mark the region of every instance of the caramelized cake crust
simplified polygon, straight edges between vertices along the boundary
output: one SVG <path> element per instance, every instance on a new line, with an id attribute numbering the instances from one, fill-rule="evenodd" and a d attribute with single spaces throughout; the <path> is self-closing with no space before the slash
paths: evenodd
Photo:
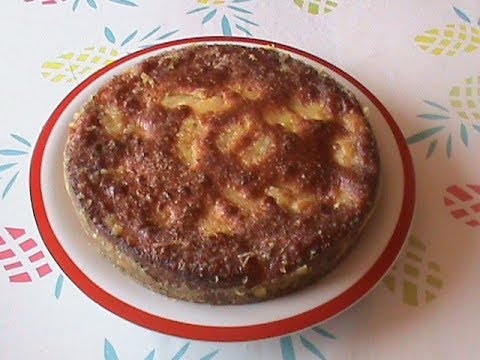
<path id="1" fill-rule="evenodd" d="M 121 269 L 151 288 L 172 297 L 193 301 L 217 304 L 256 302 L 287 293 L 310 283 L 333 268 L 355 243 L 374 206 L 379 178 L 379 159 L 374 136 L 357 100 L 328 75 L 273 49 L 252 48 L 230 45 L 189 46 L 147 59 L 104 85 L 88 102 L 71 123 L 65 154 L 65 172 L 67 188 L 84 226 L 102 252 Z"/>

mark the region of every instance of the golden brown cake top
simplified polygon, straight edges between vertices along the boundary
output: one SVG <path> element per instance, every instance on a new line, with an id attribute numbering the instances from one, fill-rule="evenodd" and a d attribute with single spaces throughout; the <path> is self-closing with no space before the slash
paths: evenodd
<path id="1" fill-rule="evenodd" d="M 80 207 L 98 229 L 108 235 L 151 273 L 160 268 L 175 272 L 186 279 L 223 286 L 245 283 L 253 285 L 274 278 L 329 255 L 347 235 L 358 231 L 372 207 L 378 182 L 379 162 L 375 140 L 358 102 L 328 75 L 272 49 L 212 45 L 183 48 L 150 58 L 110 81 L 90 100 L 71 125 L 66 154 L 66 172 L 69 184 Z"/>

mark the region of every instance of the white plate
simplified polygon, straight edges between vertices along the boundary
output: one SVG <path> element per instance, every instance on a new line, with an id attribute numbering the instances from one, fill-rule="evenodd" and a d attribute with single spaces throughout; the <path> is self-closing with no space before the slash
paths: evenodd
<path id="1" fill-rule="evenodd" d="M 94 74 L 77 87 L 58 107 L 45 126 L 40 136 L 33 156 L 31 174 L 32 204 L 40 231 L 49 250 L 64 271 L 78 287 L 99 304 L 122 317 L 148 328 L 178 336 L 207 340 L 228 341 L 251 340 L 277 336 L 302 329 L 331 317 L 353 304 L 375 285 L 389 268 L 398 255 L 405 240 L 412 220 L 415 197 L 414 175 L 410 154 L 398 127 L 381 103 L 358 82 L 332 65 L 314 56 L 284 45 L 264 41 L 233 38 L 199 38 L 173 42 L 146 49 L 123 58 Z M 73 116 L 94 92 L 115 75 L 143 59 L 170 49 L 206 42 L 211 43 L 232 43 L 247 46 L 272 46 L 327 72 L 356 95 L 361 104 L 369 108 L 369 118 L 378 142 L 381 157 L 383 188 L 376 212 L 366 229 L 359 244 L 337 268 L 319 282 L 303 290 L 290 295 L 257 304 L 229 306 L 214 306 L 197 304 L 170 299 L 146 289 L 118 271 L 97 253 L 84 234 L 65 189 L 63 175 L 63 150 L 67 137 L 68 126 Z"/>

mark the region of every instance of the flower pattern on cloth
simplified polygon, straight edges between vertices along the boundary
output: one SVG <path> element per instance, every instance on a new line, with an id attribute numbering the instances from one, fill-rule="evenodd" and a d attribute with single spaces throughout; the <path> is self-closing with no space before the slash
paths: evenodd
<path id="1" fill-rule="evenodd" d="M 427 30 L 422 34 L 415 36 L 415 43 L 424 51 L 436 56 L 444 55 L 451 56 L 455 56 L 464 53 L 472 53 L 478 50 L 480 46 L 480 17 L 476 23 L 463 11 L 457 7 L 453 7 L 454 12 L 462 22 L 460 23 L 448 24 L 442 27 L 432 28 Z"/>
<path id="2" fill-rule="evenodd" d="M 198 6 L 187 12 L 187 15 L 202 16 L 201 20 L 202 26 L 211 22 L 219 22 L 221 27 L 222 34 L 226 36 L 232 36 L 235 32 L 245 36 L 253 36 L 253 29 L 260 26 L 259 24 L 252 20 L 253 12 L 247 8 L 249 4 L 259 0 L 197 0 L 200 6 Z"/>
<path id="3" fill-rule="evenodd" d="M 473 76 L 464 80 L 463 84 L 452 86 L 449 91 L 450 105 L 442 105 L 430 100 L 424 100 L 424 103 L 429 106 L 429 111 L 416 116 L 430 125 L 426 128 L 408 137 L 406 142 L 413 144 L 426 141 L 430 141 L 426 152 L 426 158 L 430 158 L 437 148 L 439 141 L 443 140 L 445 145 L 445 151 L 448 158 L 452 157 L 454 143 L 462 142 L 464 146 L 468 148 L 470 139 L 472 133 L 480 133 L 480 76 Z"/>
<path id="4" fill-rule="evenodd" d="M 178 29 L 174 30 L 164 31 L 162 26 L 158 26 L 144 33 L 140 33 L 139 30 L 134 30 L 126 35 L 122 40 L 118 39 L 113 30 L 108 27 L 104 27 L 104 34 L 106 43 L 96 46 L 90 46 L 85 48 L 79 52 L 67 52 L 60 55 L 51 60 L 46 61 L 41 65 L 42 77 L 54 83 L 77 84 L 97 70 L 109 64 L 121 56 L 137 50 L 157 44 L 169 38 L 178 32 Z"/>
<path id="5" fill-rule="evenodd" d="M 100 36 L 77 36 L 82 23 L 65 20 L 69 25 L 61 30 L 72 34 L 71 47 L 61 45 L 46 61 L 30 64 L 43 79 L 45 96 L 54 98 L 55 92 L 49 93 L 49 87 L 57 91 L 63 87 L 52 87 L 50 83 L 67 85 L 65 92 L 99 69 L 128 53 L 181 36 L 199 36 L 196 32 L 184 30 L 193 22 L 206 34 L 239 35 L 253 37 L 264 31 L 267 38 L 293 39 L 306 37 L 302 46 L 308 51 L 308 32 L 315 33 L 315 40 L 321 43 L 323 34 L 312 23 L 328 27 L 331 20 L 340 17 L 345 21 L 345 31 L 350 31 L 342 10 L 358 7 L 360 16 L 366 14 L 366 5 L 360 2 L 345 2 L 338 0 L 283 0 L 285 5 L 304 18 L 309 27 L 289 22 L 290 14 L 278 14 L 274 5 L 260 0 L 184 0 L 176 2 L 159 2 L 158 13 L 139 27 L 139 17 L 128 17 L 148 5 L 146 0 L 22 0 L 16 4 L 22 11 L 31 10 L 44 22 L 46 14 L 59 14 L 63 8 L 73 19 L 82 19 Z M 472 0 L 470 8 L 462 3 L 449 8 L 436 3 L 429 6 L 429 21 L 419 15 L 414 29 L 411 25 L 401 27 L 399 34 L 420 57 L 431 59 L 432 72 L 443 68 L 446 60 L 451 68 L 465 69 L 464 73 L 442 74 L 447 85 L 424 98 L 413 98 L 416 130 L 406 135 L 406 139 L 419 166 L 431 165 L 433 158 L 443 165 L 463 160 L 462 155 L 474 160 L 474 149 L 478 149 L 480 126 L 480 74 L 467 65 L 477 60 L 480 52 L 480 7 Z M 4 118 L 1 125 L 6 137 L 0 148 L 0 201 L 2 214 L 8 214 L 13 205 L 22 207 L 31 224 L 14 225 L 6 220 L 0 231 L 0 272 L 10 303 L 14 303 L 19 292 L 28 290 L 32 299 L 41 295 L 32 290 L 45 287 L 48 298 L 55 306 L 45 319 L 34 319 L 47 329 L 50 320 L 72 294 L 68 281 L 50 258 L 39 237 L 32 232 L 34 222 L 27 196 L 28 188 L 18 185 L 27 178 L 29 158 L 35 143 L 34 135 L 26 136 L 15 123 L 16 119 Z M 379 293 L 392 299 L 391 303 L 408 311 L 421 311 L 423 307 L 433 308 L 449 295 L 445 287 L 453 282 L 446 277 L 449 272 L 448 263 L 438 256 L 440 245 L 433 241 L 439 229 L 430 229 L 427 235 L 414 229 L 415 235 L 411 236 L 396 264 L 384 278 Z M 480 187 L 477 176 L 464 179 L 461 172 L 454 180 L 448 179 L 436 191 L 437 204 L 423 204 L 425 211 L 438 210 L 438 214 L 445 216 L 448 227 L 458 235 L 459 246 L 467 242 L 466 236 L 478 237 L 480 229 Z M 286 360 L 343 358 L 332 354 L 337 343 L 340 349 L 348 346 L 347 336 L 328 323 L 268 342 L 258 342 L 258 347 L 272 358 Z M 134 349 L 139 359 L 152 360 L 168 358 L 173 360 L 190 359 L 204 360 L 230 358 L 230 354 L 248 354 L 254 359 L 258 354 L 244 350 L 248 345 L 209 343 L 197 351 L 196 346 L 202 342 L 182 340 L 181 345 L 165 351 L 165 346 L 173 337 L 159 335 L 155 342 Z M 116 334 L 87 340 L 96 340 L 97 359 L 114 360 L 127 358 L 121 341 L 112 341 Z M 36 104 L 32 101 L 39 118 L 29 120 L 39 133 L 54 103 L 43 100 Z M 174 4 L 178 11 L 178 26 L 163 25 L 171 15 L 161 10 L 168 4 Z M 56 39 L 45 35 L 44 46 L 39 48 L 40 59 L 51 51 L 47 45 L 55 44 Z M 142 339 L 147 330 L 131 327 L 132 339 Z M 462 166 L 478 173 L 476 162 L 464 160 Z M 18 36 L 17 43 L 24 41 L 11 22 L 11 37 Z M 34 97 L 25 81 L 21 87 L 26 96 Z M 8 350 L 17 345 L 12 342 L 6 345 L 7 359 L 14 358 Z M 60 356 L 53 346 L 48 356 Z M 368 10 L 381 12 L 376 4 Z M 327 46 L 321 48 L 328 56 L 330 50 Z M 444 15 L 445 23 L 434 20 Z M 43 23 L 28 31 L 37 31 Z M 285 37 L 278 31 L 285 27 Z M 442 166 L 434 170 L 441 174 Z M 423 202 L 423 195 L 419 194 L 419 202 Z M 385 6 L 385 15 L 391 10 Z M 62 23 L 53 17 L 52 22 Z M 335 31 L 342 32 L 335 24 Z"/>

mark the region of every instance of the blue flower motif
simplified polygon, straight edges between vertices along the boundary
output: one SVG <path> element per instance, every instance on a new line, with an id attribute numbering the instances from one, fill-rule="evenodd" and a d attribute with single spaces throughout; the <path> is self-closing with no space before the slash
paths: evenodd
<path id="1" fill-rule="evenodd" d="M 202 26 L 217 19 L 219 19 L 223 35 L 228 36 L 232 36 L 234 31 L 238 31 L 247 36 L 253 36 L 252 28 L 260 26 L 250 19 L 253 12 L 240 4 L 255 1 L 253 0 L 217 0 L 213 1 L 205 0 L 198 0 L 198 2 L 204 6 L 197 7 L 186 13 L 189 15 L 194 14 L 202 14 Z"/>
<path id="2" fill-rule="evenodd" d="M 56 284 L 55 287 L 55 296 L 57 300 L 59 299 L 62 293 L 64 282 L 64 276 L 61 272 L 57 278 Z"/>
<path id="3" fill-rule="evenodd" d="M 111 342 L 105 338 L 104 341 L 104 360 L 121 360 Z M 177 353 L 170 359 L 175 360 L 183 360 L 190 346 L 190 342 L 188 342 L 177 351 Z M 211 360 L 218 354 L 218 350 L 210 353 L 200 358 L 199 360 Z M 146 360 L 154 360 L 156 353 L 155 348 L 149 352 L 147 356 L 142 359 Z"/>
<path id="4" fill-rule="evenodd" d="M 32 144 L 22 136 L 15 134 L 9 134 L 21 148 L 6 148 L 0 149 L 0 193 L 2 200 L 9 194 L 16 182 L 20 173 L 19 165 L 19 161 L 27 155 L 28 155 Z M 6 174 L 6 182 L 1 181 Z"/>
<path id="5" fill-rule="evenodd" d="M 293 339 L 294 341 L 294 336 L 287 336 L 280 339 L 280 344 L 282 356 L 282 360 L 297 360 Z M 302 346 L 319 359 L 323 360 L 327 360 L 326 356 L 322 353 L 320 349 L 310 340 L 306 337 L 308 333 L 302 333 L 304 334 L 298 335 L 298 337 Z M 311 331 L 325 338 L 332 339 L 336 339 L 336 337 L 332 334 L 326 330 L 318 326 L 311 328 Z"/>
<path id="6" fill-rule="evenodd" d="M 139 31 L 135 30 L 128 34 L 122 41 L 118 40 L 113 31 L 108 27 L 104 27 L 104 33 L 106 40 L 112 44 L 117 45 L 123 48 L 124 47 L 133 45 L 134 49 L 140 49 L 148 47 L 156 44 L 168 38 L 177 33 L 179 29 L 174 30 L 165 32 L 159 31 L 163 28 L 161 26 L 157 26 L 143 36 L 139 35 Z"/>
<path id="7" fill-rule="evenodd" d="M 113 345 L 111 344 L 109 340 L 105 339 L 104 340 L 104 360 L 120 360 L 120 359 Z M 145 360 L 153 360 L 155 357 L 155 350 L 151 350 L 146 357 L 142 358 Z"/>
<path id="8" fill-rule="evenodd" d="M 183 360 L 189 348 L 191 343 L 189 342 L 187 342 L 183 347 L 179 349 L 179 350 L 172 358 L 172 360 Z M 200 358 L 199 360 L 210 360 L 214 358 L 217 354 L 219 350 L 216 350 Z"/>
<path id="9" fill-rule="evenodd" d="M 456 14 L 464 21 L 468 23 L 471 23 L 471 21 L 468 15 L 462 10 L 454 6 L 453 5 L 453 9 Z M 480 18 L 479 21 L 480 23 Z"/>
<path id="10" fill-rule="evenodd" d="M 453 145 L 455 132 L 453 131 L 451 126 L 453 117 L 452 119 L 449 109 L 431 100 L 425 100 L 423 101 L 433 109 L 429 112 L 416 115 L 417 117 L 429 122 L 436 124 L 427 128 L 406 138 L 407 143 L 411 145 L 430 139 L 430 142 L 426 152 L 426 158 L 430 158 L 437 148 L 438 143 L 441 138 L 441 134 L 444 134 L 447 158 L 451 158 L 453 151 Z M 456 125 L 459 136 L 464 146 L 468 148 L 470 133 L 473 130 L 480 133 L 480 125 L 460 122 L 460 126 Z"/>

